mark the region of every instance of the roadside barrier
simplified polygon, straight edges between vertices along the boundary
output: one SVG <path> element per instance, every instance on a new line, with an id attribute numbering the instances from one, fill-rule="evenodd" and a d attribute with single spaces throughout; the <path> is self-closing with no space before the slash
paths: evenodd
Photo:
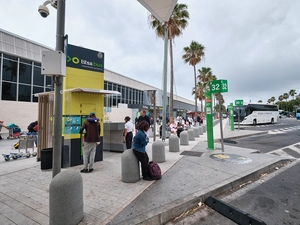
<path id="1" fill-rule="evenodd" d="M 156 140 L 152 145 L 152 161 L 156 162 L 157 163 L 162 163 L 166 161 L 165 154 L 165 143 L 161 140 Z M 170 136 L 174 136 L 176 135 L 172 135 Z"/>
<path id="2" fill-rule="evenodd" d="M 180 145 L 189 145 L 189 139 L 188 132 L 186 131 L 182 131 L 180 134 Z"/>
<path id="3" fill-rule="evenodd" d="M 197 127 L 192 128 L 194 129 L 194 133 L 195 137 L 200 137 L 199 130 L 199 128 Z"/>
<path id="4" fill-rule="evenodd" d="M 49 215 L 50 225 L 58 225 L 75 224 L 79 224 L 84 217 L 83 206 L 83 181 L 80 173 L 72 170 L 66 170 L 56 175 L 52 180 L 50 184 L 49 191 Z"/>
<path id="5" fill-rule="evenodd" d="M 195 134 L 194 129 L 188 129 L 187 133 L 188 131 L 188 135 L 189 141 L 195 141 Z"/>
<path id="6" fill-rule="evenodd" d="M 169 138 L 169 152 L 178 152 L 180 151 L 179 142 L 179 138 L 175 135 L 171 135 Z"/>
<path id="7" fill-rule="evenodd" d="M 200 126 L 198 127 L 199 131 L 199 135 L 203 135 L 203 126 Z"/>
<path id="8" fill-rule="evenodd" d="M 122 182 L 127 183 L 132 183 L 136 182 L 140 180 L 140 175 L 139 162 L 135 155 L 134 154 L 132 149 L 127 149 L 122 153 L 121 160 L 121 173 L 122 179 L 121 177 Z"/>

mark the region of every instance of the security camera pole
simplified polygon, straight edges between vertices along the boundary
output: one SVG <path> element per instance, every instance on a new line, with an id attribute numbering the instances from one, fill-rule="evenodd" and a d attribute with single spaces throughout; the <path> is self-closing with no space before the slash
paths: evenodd
<path id="1" fill-rule="evenodd" d="M 54 128 L 53 151 L 53 161 L 52 178 L 54 178 L 57 174 L 61 172 L 61 160 L 62 138 L 62 94 L 63 80 L 63 76 L 57 76 L 53 76 L 53 78 L 55 91 L 54 96 Z M 64 52 L 64 42 L 65 20 L 65 4 L 66 0 L 57 0 L 57 16 L 56 39 L 56 51 L 60 51 Z"/>

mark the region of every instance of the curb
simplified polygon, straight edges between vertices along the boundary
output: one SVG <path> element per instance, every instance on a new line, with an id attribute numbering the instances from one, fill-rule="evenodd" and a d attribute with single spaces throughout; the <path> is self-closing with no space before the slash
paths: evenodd
<path id="1" fill-rule="evenodd" d="M 260 135 L 269 133 L 267 132 L 269 131 L 262 131 L 264 132 L 259 132 L 255 133 L 242 135 L 238 136 L 234 136 L 230 137 L 231 136 L 227 137 L 223 137 L 223 139 L 237 139 L 247 137 Z M 216 141 L 221 141 L 221 139 L 213 139 Z"/>
<path id="2" fill-rule="evenodd" d="M 206 198 L 212 195 L 217 196 L 221 195 L 240 187 L 240 185 L 244 184 L 250 181 L 258 180 L 261 174 L 273 172 L 276 167 L 282 167 L 294 160 L 288 159 L 282 159 L 271 164 L 267 166 L 261 168 L 236 180 L 226 181 L 209 189 L 205 189 L 194 193 L 190 195 L 172 202 L 159 208 L 155 209 L 144 214 L 118 224 L 122 225 L 133 224 L 144 224 L 151 225 L 164 224 L 170 221 L 180 215 L 184 212 L 196 206 L 200 202 L 204 202 Z"/>

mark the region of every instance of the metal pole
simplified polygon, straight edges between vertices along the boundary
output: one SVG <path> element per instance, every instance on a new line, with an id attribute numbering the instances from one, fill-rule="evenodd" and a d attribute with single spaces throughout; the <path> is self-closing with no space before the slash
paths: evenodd
<path id="1" fill-rule="evenodd" d="M 240 106 L 238 106 L 238 130 L 239 132 L 239 128 L 240 118 Z"/>
<path id="2" fill-rule="evenodd" d="M 163 76 L 163 108 L 162 125 L 162 140 L 165 141 L 166 133 L 166 116 L 167 94 L 167 62 L 168 44 L 168 29 L 169 28 L 165 27 L 165 32 L 164 49 L 164 59 Z"/>
<path id="3" fill-rule="evenodd" d="M 224 152 L 224 146 L 223 135 L 222 116 L 221 108 L 222 108 L 219 100 L 219 113 L 220 127 L 221 141 L 222 152 Z"/>
<path id="4" fill-rule="evenodd" d="M 53 76 L 54 82 L 55 93 L 54 98 L 54 127 L 53 150 L 53 161 L 52 178 L 54 178 L 57 174 L 61 172 L 61 159 L 62 137 L 62 97 L 63 77 L 61 76 Z M 56 51 L 60 51 L 64 52 L 64 41 L 65 19 L 65 4 L 66 0 L 57 0 L 57 17 L 56 40 Z"/>
<path id="5" fill-rule="evenodd" d="M 157 141 L 156 140 L 156 90 L 153 91 L 154 105 L 154 109 L 153 118 L 154 116 L 153 121 L 154 126 L 153 137 L 153 142 Z"/>

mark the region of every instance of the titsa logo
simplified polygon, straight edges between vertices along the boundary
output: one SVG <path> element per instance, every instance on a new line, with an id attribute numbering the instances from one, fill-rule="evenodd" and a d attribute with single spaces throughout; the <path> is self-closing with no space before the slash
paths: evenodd
<path id="1" fill-rule="evenodd" d="M 72 57 L 72 59 L 69 55 L 67 58 L 67 61 L 68 63 L 71 62 L 75 64 L 79 64 L 80 60 L 78 57 Z"/>

